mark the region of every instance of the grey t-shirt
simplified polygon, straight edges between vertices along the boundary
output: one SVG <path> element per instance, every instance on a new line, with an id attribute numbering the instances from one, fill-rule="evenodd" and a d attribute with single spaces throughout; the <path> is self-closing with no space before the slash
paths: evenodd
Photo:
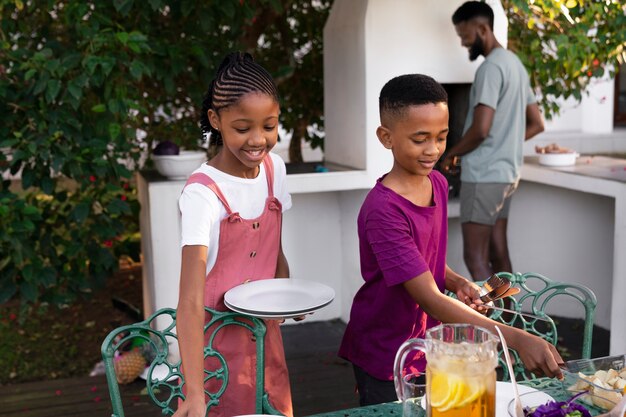
<path id="1" fill-rule="evenodd" d="M 495 109 L 494 119 L 487 138 L 475 150 L 461 157 L 461 180 L 467 182 L 480 182 L 513 183 L 518 181 L 523 158 L 523 147 L 525 132 L 527 106 L 537 101 L 531 88 L 527 71 L 517 56 L 504 48 L 495 48 L 478 68 L 470 93 L 470 104 L 464 128 L 464 133 L 471 125 L 475 108 L 479 103 Z"/>

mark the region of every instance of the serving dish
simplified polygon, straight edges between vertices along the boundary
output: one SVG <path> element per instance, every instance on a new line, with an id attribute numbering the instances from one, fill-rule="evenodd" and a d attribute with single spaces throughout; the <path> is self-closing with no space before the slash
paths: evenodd
<path id="1" fill-rule="evenodd" d="M 575 152 L 567 152 L 565 153 L 542 153 L 538 154 L 538 160 L 539 164 L 547 166 L 570 166 L 576 164 L 576 160 L 580 155 Z"/>
<path id="2" fill-rule="evenodd" d="M 573 394 L 583 391 L 587 391 L 590 395 L 581 397 L 581 401 L 593 404 L 609 411 L 622 397 L 626 388 L 626 355 L 614 355 L 596 358 L 573 360 L 565 362 L 563 385 L 565 389 Z"/>
<path id="3" fill-rule="evenodd" d="M 204 162 L 208 159 L 205 151 L 199 151 L 181 150 L 178 155 L 152 155 L 152 159 L 158 172 L 165 177 L 172 179 L 185 179 Z"/>

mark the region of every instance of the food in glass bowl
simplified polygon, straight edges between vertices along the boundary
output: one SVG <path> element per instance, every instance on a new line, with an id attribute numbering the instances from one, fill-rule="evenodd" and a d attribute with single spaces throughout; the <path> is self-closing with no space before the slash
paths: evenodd
<path id="1" fill-rule="evenodd" d="M 546 400 L 543 392 L 537 391 L 523 394 L 520 395 L 524 417 L 591 417 L 591 414 L 585 406 L 576 401 L 582 393 L 574 396 L 566 401 L 562 401 Z M 514 399 L 509 403 L 508 410 L 509 416 L 516 417 L 515 410 Z"/>
<path id="2" fill-rule="evenodd" d="M 610 410 L 620 401 L 626 389 L 626 355 L 619 355 L 590 359 L 585 359 L 570 361 L 566 362 L 566 368 L 563 383 L 565 389 L 573 393 L 585 392 L 588 394 L 581 396 L 581 400 L 599 407 L 605 410 Z"/>

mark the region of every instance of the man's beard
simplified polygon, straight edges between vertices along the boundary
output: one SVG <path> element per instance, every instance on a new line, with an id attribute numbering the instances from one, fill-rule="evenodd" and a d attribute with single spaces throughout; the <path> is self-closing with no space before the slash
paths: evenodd
<path id="1" fill-rule="evenodd" d="M 469 50 L 469 59 L 472 61 L 476 60 L 479 56 L 484 54 L 484 46 L 481 38 L 477 36 L 476 37 L 475 42 L 472 44 Z"/>

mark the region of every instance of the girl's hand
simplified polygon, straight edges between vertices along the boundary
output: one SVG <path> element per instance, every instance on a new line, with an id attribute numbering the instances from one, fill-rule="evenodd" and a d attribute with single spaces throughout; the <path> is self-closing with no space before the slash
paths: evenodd
<path id="1" fill-rule="evenodd" d="M 205 417 L 206 413 L 206 405 L 204 399 L 200 397 L 188 397 L 185 401 L 184 400 L 178 409 L 174 414 L 173 417 Z"/>

